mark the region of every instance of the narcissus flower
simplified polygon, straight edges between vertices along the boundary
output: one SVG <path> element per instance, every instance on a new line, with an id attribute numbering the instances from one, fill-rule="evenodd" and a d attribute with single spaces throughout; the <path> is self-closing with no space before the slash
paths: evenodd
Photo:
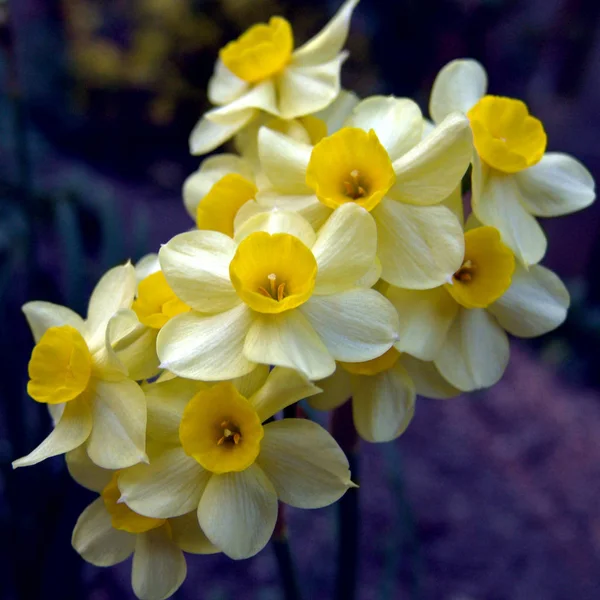
<path id="1" fill-rule="evenodd" d="M 569 294 L 557 275 L 542 266 L 531 266 L 528 271 L 517 262 L 509 248 L 502 243 L 499 231 L 487 225 L 466 230 L 465 236 L 465 254 L 462 265 L 446 284 L 432 290 L 416 291 L 404 290 L 391 286 L 385 294 L 398 310 L 401 326 L 400 338 L 395 347 L 423 360 L 434 361 L 435 366 L 447 381 L 459 390 L 468 391 L 494 385 L 503 374 L 509 360 L 509 343 L 505 331 L 519 337 L 535 337 L 551 331 L 564 321 L 569 303 Z"/>
<path id="2" fill-rule="evenodd" d="M 437 76 L 431 94 L 430 113 L 435 122 L 440 122 L 451 112 L 462 111 L 469 119 L 473 133 L 475 151 L 473 161 L 472 186 L 472 208 L 480 223 L 496 227 L 501 233 L 503 241 L 525 266 L 539 262 L 544 256 L 547 244 L 545 235 L 534 217 L 553 217 L 577 211 L 591 204 L 595 198 L 595 184 L 590 174 L 582 164 L 571 156 L 560 153 L 546 153 L 547 138 L 542 123 L 530 114 L 528 108 L 522 101 L 500 96 L 486 95 L 487 75 L 483 67 L 475 60 L 455 60 L 446 65 Z"/>
<path id="3" fill-rule="evenodd" d="M 263 112 L 287 120 L 309 115 L 324 108 L 334 101 L 340 91 L 340 69 L 348 54 L 341 51 L 346 41 L 351 15 L 359 0 L 347 0 L 320 33 L 295 50 L 293 34 L 290 23 L 281 17 L 272 17 L 268 23 L 253 26 L 235 41 L 229 43 L 221 50 L 214 74 L 209 83 L 208 98 L 217 107 L 204 114 L 190 135 L 190 150 L 192 154 L 204 154 L 214 149 L 230 138 Z"/>
<path id="4" fill-rule="evenodd" d="M 336 210 L 318 233 L 298 214 L 273 210 L 250 218 L 238 229 L 234 239 L 214 231 L 195 231 L 178 235 L 161 248 L 159 255 L 162 269 L 171 288 L 193 311 L 173 317 L 162 329 L 157 340 L 157 350 L 163 367 L 182 377 L 201 380 L 218 380 L 234 378 L 249 372 L 259 363 L 296 368 L 312 379 L 324 378 L 335 370 L 335 360 L 358 362 L 372 359 L 389 349 L 397 338 L 397 317 L 393 308 L 381 294 L 369 288 L 378 278 L 375 223 L 367 211 L 353 204 L 347 204 Z"/>
<path id="5" fill-rule="evenodd" d="M 185 579 L 187 571 L 186 562 L 183 551 L 196 554 L 209 554 L 219 552 L 200 529 L 195 512 L 170 519 L 149 518 L 135 513 L 126 504 L 117 502 L 121 495 L 116 483 L 122 471 L 113 472 L 101 469 L 91 463 L 86 464 L 85 457 L 76 451 L 70 455 L 69 468 L 75 479 L 85 487 L 102 495 L 83 511 L 76 523 L 72 537 L 72 546 L 87 562 L 100 567 L 112 566 L 125 560 L 133 554 L 131 581 L 135 595 L 141 600 L 163 600 L 171 596 L 181 585 Z"/>
<path id="6" fill-rule="evenodd" d="M 29 302 L 23 309 L 36 341 L 29 365 L 28 393 L 35 400 L 55 407 L 56 424 L 50 435 L 30 454 L 13 462 L 13 467 L 27 466 L 85 445 L 90 458 L 99 466 L 114 469 L 126 467 L 147 459 L 145 452 L 146 406 L 142 389 L 127 376 L 127 366 L 118 358 L 109 341 L 110 320 L 118 310 L 131 307 L 136 285 L 135 272 L 131 264 L 110 269 L 101 279 L 92 293 L 86 321 L 68 308 L 46 302 Z"/>
<path id="7" fill-rule="evenodd" d="M 302 419 L 286 419 L 265 423 L 273 415 L 300 399 L 314 395 L 321 390 L 296 371 L 277 367 L 271 371 L 261 368 L 257 378 L 254 373 L 231 382 L 222 382 L 196 392 L 190 401 L 168 408 L 172 416 L 179 410 L 179 418 L 162 419 L 160 430 L 163 446 L 156 455 L 151 455 L 151 463 L 123 471 L 118 481 L 123 500 L 135 512 L 158 519 L 173 517 L 196 509 L 201 528 L 216 547 L 234 559 L 247 558 L 259 552 L 271 537 L 276 522 L 278 499 L 298 508 L 319 508 L 337 501 L 352 484 L 347 459 L 333 438 L 316 423 Z"/>
<path id="8" fill-rule="evenodd" d="M 312 147 L 266 128 L 259 132 L 259 150 L 263 171 L 270 184 L 264 190 L 261 185 L 256 199 L 259 205 L 295 210 L 309 220 L 314 227 L 319 227 L 335 207 L 351 204 L 360 206 L 371 213 L 377 225 L 378 254 L 382 267 L 382 279 L 405 288 L 424 289 L 439 285 L 458 269 L 463 252 L 462 230 L 456 218 L 448 208 L 439 205 L 457 187 L 469 164 L 472 153 L 471 134 L 467 119 L 458 113 L 451 115 L 429 135 L 422 139 L 423 119 L 418 107 L 412 100 L 389 97 L 372 97 L 359 103 L 341 129 Z"/>

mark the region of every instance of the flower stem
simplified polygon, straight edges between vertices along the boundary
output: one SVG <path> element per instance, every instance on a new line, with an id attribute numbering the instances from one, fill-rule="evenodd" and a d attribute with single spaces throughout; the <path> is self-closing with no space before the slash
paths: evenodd
<path id="1" fill-rule="evenodd" d="M 285 521 L 284 505 L 280 502 L 278 516 L 272 540 L 275 554 L 280 574 L 283 591 L 283 598 L 286 600 L 301 600 L 301 596 L 287 535 L 287 527 Z"/>
<path id="2" fill-rule="evenodd" d="M 338 502 L 338 557 L 335 596 L 336 600 L 354 600 L 356 596 L 358 573 L 359 508 L 359 488 L 350 488 Z M 333 412 L 331 427 L 333 436 L 347 455 L 350 465 L 352 480 L 358 484 L 358 436 L 353 422 L 351 402 L 347 402 Z"/>

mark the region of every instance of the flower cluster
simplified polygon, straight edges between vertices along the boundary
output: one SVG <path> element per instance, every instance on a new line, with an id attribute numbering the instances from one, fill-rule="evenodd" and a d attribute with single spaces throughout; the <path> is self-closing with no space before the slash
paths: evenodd
<path id="1" fill-rule="evenodd" d="M 455 60 L 441 70 L 432 88 L 429 122 L 412 99 L 376 96 L 361 100 L 339 86 L 350 19 L 358 0 L 347 0 L 326 27 L 310 41 L 295 50 L 291 25 L 281 17 L 255 26 L 222 49 L 208 90 L 215 107 L 203 116 L 190 137 L 191 152 L 202 155 L 232 138 L 238 152 L 209 156 L 185 183 L 182 197 L 196 227 L 173 238 L 155 255 L 111 269 L 94 288 L 86 320 L 64 307 L 37 301 L 23 307 L 36 341 L 29 365 L 29 396 L 49 406 L 56 426 L 40 446 L 13 466 L 27 466 L 62 453 L 75 480 L 101 495 L 81 514 L 73 533 L 73 546 L 87 561 L 103 567 L 133 556 L 132 586 L 139 599 L 160 600 L 175 592 L 186 576 L 184 553 L 222 552 L 235 560 L 253 556 L 267 544 L 275 528 L 279 501 L 301 508 L 319 508 L 337 501 L 353 484 L 345 454 L 325 428 L 305 418 L 276 418 L 282 410 L 306 398 L 313 408 L 330 410 L 351 399 L 354 424 L 361 437 L 370 442 L 392 441 L 406 429 L 414 413 L 416 395 L 442 399 L 496 384 L 510 359 L 508 334 L 532 338 L 556 328 L 565 318 L 570 296 L 558 277 L 540 264 L 547 241 L 535 218 L 562 215 L 585 207 L 594 200 L 594 183 L 588 171 L 570 155 L 547 153 L 545 129 L 520 100 L 486 94 L 486 72 L 473 60 Z"/>

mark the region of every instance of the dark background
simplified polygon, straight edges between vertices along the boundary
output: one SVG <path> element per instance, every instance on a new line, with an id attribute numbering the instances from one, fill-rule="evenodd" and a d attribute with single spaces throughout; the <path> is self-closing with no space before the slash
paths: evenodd
<path id="1" fill-rule="evenodd" d="M 86 565 L 69 546 L 75 518 L 94 497 L 71 482 L 61 457 L 13 473 L 9 462 L 29 452 L 50 430 L 47 412 L 25 396 L 26 369 L 33 342 L 19 306 L 34 299 L 54 301 L 84 313 L 89 292 L 104 270 L 131 257 L 134 261 L 192 224 L 181 202 L 181 182 L 201 162 L 187 153 L 187 135 L 206 106 L 205 89 L 219 48 L 254 22 L 279 13 L 291 20 L 298 45 L 317 31 L 339 5 L 339 0 L 0 0 L 0 598 L 5 599 L 130 599 L 129 563 L 107 570 Z M 511 362 L 504 379 L 492 390 L 445 402 L 421 400 L 408 432 L 392 445 L 362 445 L 359 600 L 399 599 L 446 600 L 594 600 L 600 598 L 600 239 L 600 206 L 594 206 L 582 213 L 543 222 L 551 246 L 544 262 L 565 280 L 574 299 L 567 322 L 553 334 L 532 342 L 514 341 Z M 361 0 L 353 21 L 342 82 L 363 96 L 379 93 L 414 97 L 425 110 L 434 75 L 449 59 L 472 56 L 487 66 L 492 93 L 522 98 L 545 125 L 550 149 L 573 153 L 598 177 L 600 173 L 600 1 L 589 0 Z M 276 600 L 281 597 L 274 555 L 269 546 L 255 558 L 237 563 L 222 557 L 189 557 L 189 576 L 176 597 L 181 600 Z M 289 511 L 290 535 L 305 599 L 331 598 L 335 564 L 335 508 L 312 511 Z"/>

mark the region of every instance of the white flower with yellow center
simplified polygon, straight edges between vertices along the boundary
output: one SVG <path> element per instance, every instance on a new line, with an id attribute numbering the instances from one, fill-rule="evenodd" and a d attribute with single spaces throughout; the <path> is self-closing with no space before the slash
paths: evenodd
<path id="1" fill-rule="evenodd" d="M 259 363 L 295 368 L 311 379 L 325 378 L 335 370 L 335 360 L 354 362 L 369 360 L 388 350 L 397 339 L 397 314 L 383 295 L 369 288 L 378 279 L 375 223 L 367 211 L 353 204 L 348 204 L 335 211 L 317 235 L 305 219 L 295 213 L 272 211 L 254 216 L 244 223 L 233 239 L 219 232 L 195 231 L 178 235 L 161 248 L 159 256 L 162 269 L 171 288 L 193 311 L 172 318 L 161 330 L 157 339 L 157 351 L 164 368 L 182 377 L 201 380 L 230 379 L 248 373 Z"/>
<path id="2" fill-rule="evenodd" d="M 84 444 L 91 461 L 102 467 L 112 469 L 124 468 L 145 460 L 146 402 L 141 388 L 127 376 L 127 367 L 117 357 L 109 342 L 110 320 L 117 311 L 131 306 L 136 286 L 135 272 L 131 264 L 110 269 L 101 279 L 91 295 L 86 321 L 68 308 L 46 302 L 31 302 L 24 305 L 23 309 L 36 341 L 29 364 L 28 394 L 36 401 L 52 406 L 56 424 L 50 435 L 30 454 L 13 462 L 13 467 L 33 465 L 47 458 L 68 452 Z"/>
<path id="3" fill-rule="evenodd" d="M 588 207 L 595 198 L 595 186 L 593 178 L 584 166 L 571 156 L 560 153 L 546 153 L 547 137 L 541 122 L 529 114 L 527 106 L 518 99 L 487 95 L 487 75 L 483 67 L 475 60 L 455 60 L 446 65 L 437 76 L 431 93 L 430 112 L 433 119 L 439 123 L 451 112 L 460 111 L 466 114 L 471 124 L 475 148 L 472 178 L 472 205 L 474 213 L 483 224 L 495 227 L 501 232 L 503 242 L 509 246 L 521 263 L 527 266 L 539 262 L 545 254 L 547 243 L 544 233 L 534 217 L 550 217 L 563 215 Z"/>
<path id="4" fill-rule="evenodd" d="M 444 378 L 458 390 L 467 391 L 494 385 L 502 376 L 509 360 L 509 344 L 506 332 L 519 337 L 535 337 L 551 331 L 564 321 L 569 303 L 568 292 L 558 277 L 546 268 L 538 265 L 526 269 L 516 262 L 510 249 L 502 243 L 499 231 L 489 226 L 479 226 L 465 232 L 465 253 L 462 265 L 445 285 L 431 290 L 413 291 L 390 287 L 385 294 L 398 310 L 401 326 L 400 338 L 394 347 L 426 361 L 433 360 L 436 367 Z"/>
<path id="5" fill-rule="evenodd" d="M 72 546 L 87 562 L 100 567 L 112 566 L 125 560 L 133 554 L 131 581 L 135 595 L 141 600 L 163 600 L 169 597 L 182 585 L 187 573 L 187 567 L 183 551 L 196 554 L 210 554 L 218 552 L 200 529 L 195 512 L 170 519 L 149 518 L 135 513 L 126 504 L 117 502 L 121 495 L 117 485 L 118 479 L 123 471 L 114 472 L 101 469 L 86 461 L 79 451 L 72 452 L 68 463 L 70 472 L 79 483 L 102 495 L 83 511 L 76 523 L 72 537 Z"/>
<path id="6" fill-rule="evenodd" d="M 462 230 L 456 218 L 448 208 L 439 205 L 458 185 L 468 166 L 472 153 L 471 134 L 467 119 L 458 113 L 450 116 L 433 132 L 422 140 L 423 118 L 418 107 L 412 100 L 389 97 L 372 97 L 359 103 L 340 130 L 323 139 L 313 147 L 264 127 L 259 134 L 259 150 L 263 172 L 269 182 L 268 187 L 260 186 L 256 200 L 259 205 L 294 210 L 308 219 L 315 228 L 319 227 L 335 208 L 351 204 L 361 206 L 371 213 L 377 225 L 377 254 L 382 266 L 382 279 L 405 288 L 424 289 L 439 285 L 459 267 L 463 251 Z"/>
<path id="7" fill-rule="evenodd" d="M 168 518 L 196 510 L 201 528 L 212 543 L 231 558 L 240 559 L 253 556 L 265 546 L 273 533 L 278 511 L 278 500 L 298 508 L 319 508 L 337 501 L 352 484 L 346 457 L 332 437 L 316 423 L 303 419 L 286 419 L 264 423 L 286 406 L 321 391 L 295 370 L 276 367 L 270 372 L 262 367 L 255 372 L 232 382 L 221 382 L 196 392 L 189 402 L 164 403 L 162 414 L 171 416 L 162 420 L 160 432 L 163 449 L 146 465 L 140 465 L 123 472 L 118 481 L 123 501 L 136 512 L 155 518 Z M 162 384 L 163 391 L 170 387 L 196 383 L 172 380 Z M 176 397 L 186 396 L 180 389 Z M 155 401 L 161 403 L 159 393 Z"/>
<path id="8" fill-rule="evenodd" d="M 268 24 L 259 24 L 252 27 L 236 40 L 228 44 L 220 51 L 214 74 L 209 82 L 208 98 L 217 107 L 204 114 L 190 135 L 190 152 L 197 155 L 209 152 L 229 139 L 263 112 L 287 120 L 309 115 L 324 108 L 334 101 L 340 91 L 340 70 L 348 54 L 342 50 L 347 37 L 351 16 L 359 0 L 347 0 L 323 30 L 295 51 L 291 23 L 280 17 L 272 17 Z"/>

